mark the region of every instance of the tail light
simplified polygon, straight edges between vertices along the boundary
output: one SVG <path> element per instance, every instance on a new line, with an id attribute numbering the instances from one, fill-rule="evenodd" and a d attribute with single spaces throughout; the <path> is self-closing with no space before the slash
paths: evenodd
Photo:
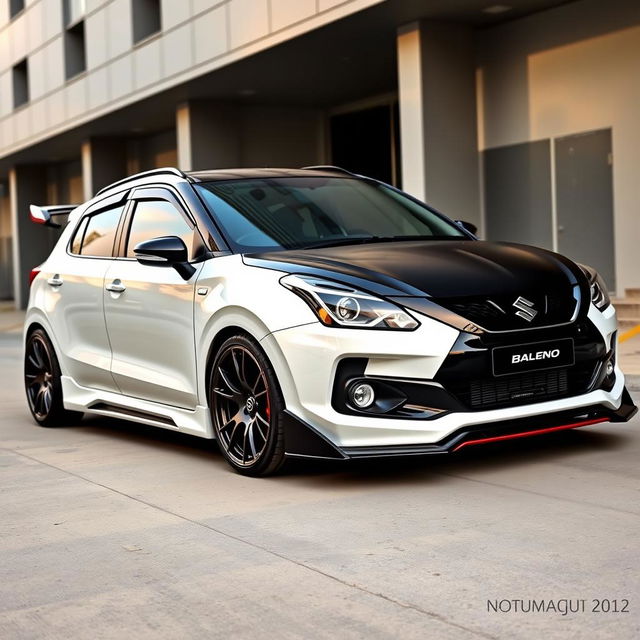
<path id="1" fill-rule="evenodd" d="M 29 279 L 29 285 L 30 287 L 34 280 L 40 272 L 41 271 L 40 267 L 35 267 L 37 268 L 33 268 L 30 272 Z"/>

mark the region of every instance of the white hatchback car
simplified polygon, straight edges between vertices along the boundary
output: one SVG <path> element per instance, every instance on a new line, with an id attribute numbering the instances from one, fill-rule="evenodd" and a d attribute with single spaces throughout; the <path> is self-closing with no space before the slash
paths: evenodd
<path id="1" fill-rule="evenodd" d="M 448 453 L 472 445 L 611 421 L 626 421 L 636 412 L 616 361 L 616 317 L 603 283 L 593 270 L 547 250 L 519 245 L 477 241 L 469 224 L 454 222 L 394 187 L 332 167 L 314 167 L 301 170 L 239 170 L 184 173 L 175 169 L 154 170 L 114 183 L 80 207 L 31 207 L 33 222 L 51 225 L 64 213 L 69 220 L 49 258 L 33 272 L 25 332 L 25 383 L 29 408 L 41 426 L 65 425 L 85 412 L 112 416 L 217 440 L 231 467 L 247 475 L 275 473 L 287 457 L 344 459 Z"/>

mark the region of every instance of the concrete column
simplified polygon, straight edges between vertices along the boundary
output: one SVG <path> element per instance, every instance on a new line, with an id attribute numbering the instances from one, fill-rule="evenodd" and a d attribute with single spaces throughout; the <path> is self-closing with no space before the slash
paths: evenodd
<path id="1" fill-rule="evenodd" d="M 195 170 L 237 167 L 240 163 L 240 148 L 239 119 L 236 111 L 231 106 L 203 101 L 194 101 L 179 105 L 176 114 L 176 126 L 178 161 L 179 168 L 186 171 Z"/>
<path id="2" fill-rule="evenodd" d="M 13 299 L 13 275 L 11 237 L 12 239 L 12 228 L 10 203 L 8 191 L 8 185 L 0 181 L 0 300 L 8 300 Z"/>
<path id="3" fill-rule="evenodd" d="M 83 185 L 84 201 L 92 198 L 98 190 L 110 184 L 127 176 L 127 146 L 125 140 L 117 138 L 92 138 L 83 142 L 81 150 Z"/>
<path id="4" fill-rule="evenodd" d="M 452 218 L 467 220 L 479 225 L 480 217 L 475 68 L 473 30 L 465 25 L 424 21 L 410 24 L 399 29 L 397 40 L 401 151 L 403 186 L 405 190 L 441 210 Z"/>
<path id="5" fill-rule="evenodd" d="M 16 308 L 26 308 L 29 295 L 29 285 L 28 280 L 31 269 L 42 263 L 50 252 L 59 233 L 55 230 L 35 225 L 29 220 L 29 204 L 47 204 L 47 180 L 45 166 L 34 165 L 13 167 L 9 174 L 9 187 L 12 228 L 13 277 L 14 283 L 13 289 Z"/>

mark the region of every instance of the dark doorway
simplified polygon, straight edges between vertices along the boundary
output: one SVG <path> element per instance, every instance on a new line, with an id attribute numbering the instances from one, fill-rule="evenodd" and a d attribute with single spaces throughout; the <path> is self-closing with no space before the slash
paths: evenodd
<path id="1" fill-rule="evenodd" d="M 375 178 L 388 183 L 396 185 L 400 183 L 399 165 L 398 108 L 397 102 L 332 116 L 330 120 L 332 160 L 333 164 L 354 172 Z"/>
<path id="2" fill-rule="evenodd" d="M 610 128 L 561 138 L 555 141 L 558 251 L 580 262 L 590 265 L 599 271 L 612 292 L 616 289 L 615 272 L 613 218 L 612 145 Z"/>
<path id="3" fill-rule="evenodd" d="M 484 151 L 485 206 L 487 239 L 494 241 L 507 241 L 535 245 L 549 249 L 553 248 L 551 171 L 550 140 L 537 141 L 490 149 Z"/>

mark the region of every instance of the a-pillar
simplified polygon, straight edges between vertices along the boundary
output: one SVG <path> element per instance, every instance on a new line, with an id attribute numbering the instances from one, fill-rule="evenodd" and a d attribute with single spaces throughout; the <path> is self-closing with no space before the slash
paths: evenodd
<path id="1" fill-rule="evenodd" d="M 464 219 L 479 225 L 480 217 L 475 67 L 473 30 L 465 25 L 425 21 L 404 25 L 398 32 L 397 45 L 402 172 L 404 189 L 455 219 Z"/>

